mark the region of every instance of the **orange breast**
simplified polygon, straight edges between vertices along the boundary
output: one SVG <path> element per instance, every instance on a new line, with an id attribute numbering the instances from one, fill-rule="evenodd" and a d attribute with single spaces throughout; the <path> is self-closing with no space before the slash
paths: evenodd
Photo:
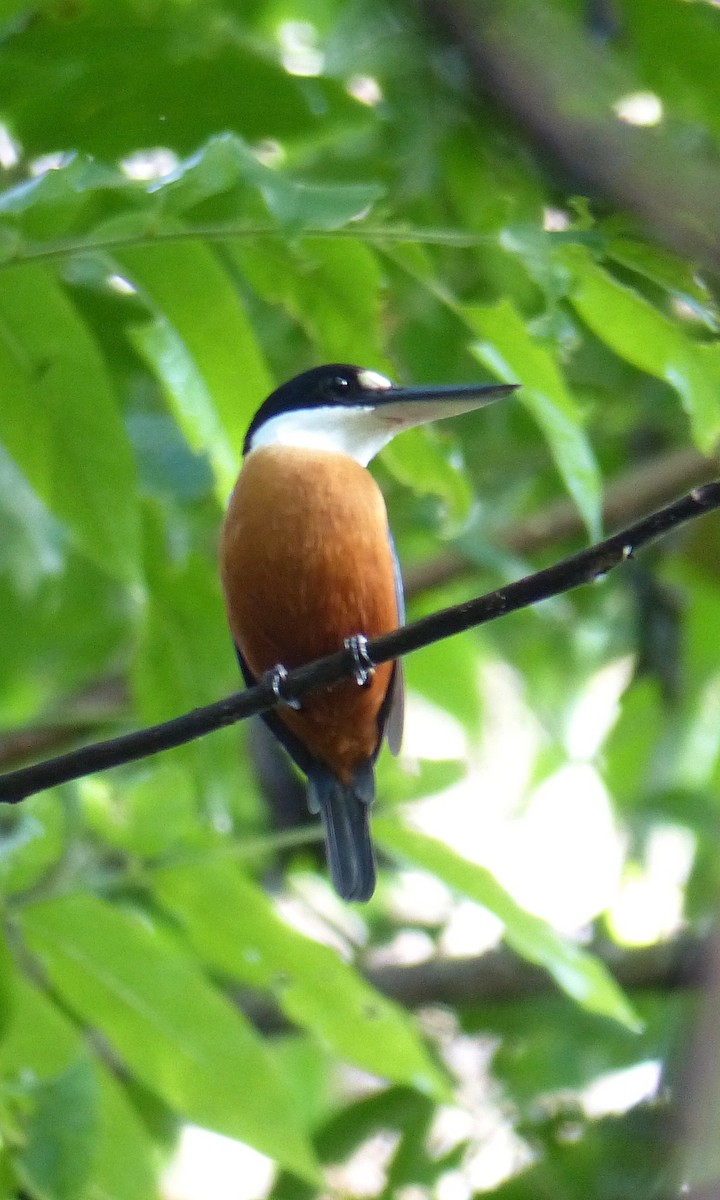
<path id="1" fill-rule="evenodd" d="M 231 632 L 254 677 L 281 663 L 289 670 L 342 648 L 345 639 L 360 632 L 370 639 L 396 628 L 398 621 L 393 559 L 388 536 L 386 511 L 382 494 L 369 473 L 350 458 L 339 454 L 279 446 L 258 449 L 247 457 L 231 498 L 221 538 L 221 572 Z M 391 679 L 392 664 L 381 664 L 366 689 L 349 680 L 304 700 L 300 711 L 282 708 L 277 713 L 313 754 L 347 782 L 355 766 L 372 756 L 378 744 L 377 718 Z"/>

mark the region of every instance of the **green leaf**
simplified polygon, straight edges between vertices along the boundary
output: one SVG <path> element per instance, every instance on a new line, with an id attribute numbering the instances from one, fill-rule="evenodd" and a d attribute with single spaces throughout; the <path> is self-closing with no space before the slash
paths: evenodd
<path id="1" fill-rule="evenodd" d="M 169 211 L 185 212 L 208 198 L 249 186 L 261 197 L 265 207 L 287 234 L 299 233 L 305 228 L 335 230 L 364 215 L 384 190 L 376 183 L 330 184 L 309 183 L 296 179 L 279 169 L 265 165 L 243 139 L 234 134 L 224 134 L 212 138 L 194 155 L 182 162 L 173 173 L 152 188 Z"/>
<path id="2" fill-rule="evenodd" d="M 35 264 L 5 269 L 0 297 L 0 434 L 9 451 L 45 504 L 71 531 L 79 544 L 101 567 L 125 581 L 137 578 L 138 527 L 134 468 L 129 444 L 118 412 L 103 359 L 93 339 L 51 272 Z"/>
<path id="3" fill-rule="evenodd" d="M 61 1074 L 76 1060 L 81 1048 L 81 1037 L 62 1012 L 41 992 L 23 978 L 11 963 L 8 973 L 12 978 L 17 1001 L 10 1024 L 0 1042 L 0 1070 L 5 1078 L 12 1077 L 28 1071 L 35 1077 L 48 1080 Z"/>
<path id="4" fill-rule="evenodd" d="M 671 294 L 683 300 L 712 331 L 717 332 L 720 328 L 718 309 L 708 288 L 699 276 L 694 264 L 685 261 L 661 247 L 628 237 L 611 237 L 604 246 L 607 257 L 649 280 Z"/>
<path id="5" fill-rule="evenodd" d="M 473 494 L 469 481 L 452 452 L 451 444 L 445 436 L 431 429 L 415 428 L 407 431 L 384 448 L 381 458 L 384 464 L 397 480 L 413 490 L 416 494 L 436 496 L 443 502 L 444 531 L 447 537 L 457 534 L 469 516 L 473 500 Z"/>
<path id="6" fill-rule="evenodd" d="M 411 765 L 402 765 L 392 755 L 383 754 L 376 765 L 377 793 L 385 803 L 395 806 L 432 796 L 448 789 L 465 777 L 467 768 L 463 759 L 419 759 Z"/>
<path id="7" fill-rule="evenodd" d="M 67 536 L 61 525 L 49 512 L 14 461 L 0 443 L 0 521 L 3 535 L 0 541 L 0 573 L 12 582 L 15 591 L 26 596 L 35 593 L 46 575 L 55 575 L 62 567 Z"/>
<path id="8" fill-rule="evenodd" d="M 270 303 L 281 305 L 315 343 L 319 359 L 329 362 L 354 362 L 385 372 L 391 369 L 384 352 L 384 331 L 381 323 L 382 279 L 376 255 L 360 241 L 319 238 L 289 245 L 279 239 L 267 240 L 263 245 L 235 240 L 229 248 L 253 288 Z"/>
<path id="9" fill-rule="evenodd" d="M 398 1188 L 404 1183 L 430 1182 L 430 1175 L 412 1174 L 412 1153 L 425 1144 L 429 1128 L 437 1110 L 428 1098 L 401 1087 L 394 1087 L 373 1095 L 361 1097 L 348 1105 L 330 1118 L 317 1134 L 318 1148 L 323 1161 L 332 1163 L 346 1159 L 364 1142 L 380 1131 L 393 1130 L 399 1135 L 399 1144 L 394 1154 L 388 1183 Z M 427 1156 L 424 1152 L 420 1158 L 427 1171 Z M 406 1179 L 401 1176 L 409 1167 L 411 1173 Z"/>
<path id="10" fill-rule="evenodd" d="M 315 1158 L 286 1091 L 259 1039 L 241 1015 L 205 979 L 194 965 L 171 948 L 144 922 L 89 896 L 77 894 L 28 906 L 22 913 L 22 928 L 32 950 L 40 956 L 55 988 L 80 1018 L 101 1029 L 130 1071 L 187 1119 L 247 1142 L 310 1182 L 317 1181 Z"/>
<path id="11" fill-rule="evenodd" d="M 547 969 L 561 988 L 588 1011 L 616 1020 L 631 1029 L 639 1029 L 638 1019 L 623 993 L 599 960 L 560 935 L 545 922 L 522 909 L 502 887 L 487 869 L 463 858 L 438 841 L 387 818 L 376 818 L 373 828 L 377 841 L 388 850 L 435 874 L 449 886 L 485 907 L 504 923 L 506 942 L 522 957 Z"/>
<path id="12" fill-rule="evenodd" d="M 102 1200 L 154 1200 L 157 1194 L 156 1167 L 157 1151 L 126 1092 L 111 1072 L 98 1063 L 100 1082 L 100 1138 L 92 1176 L 94 1186 Z"/>
<path id="13" fill-rule="evenodd" d="M 481 642 L 475 629 L 427 646 L 407 657 L 404 664 L 406 684 L 409 691 L 419 693 L 431 704 L 451 714 L 473 737 L 478 735 L 482 716 L 482 704 L 479 683 L 479 653 Z M 434 591 L 430 598 L 419 604 L 414 602 L 412 608 L 412 618 L 428 615 L 442 604 Z"/>
<path id="14" fill-rule="evenodd" d="M 566 387 L 555 359 L 548 350 L 532 337 L 511 301 L 505 299 L 492 307 L 464 306 L 459 311 L 469 327 L 483 339 L 471 346 L 476 357 L 507 382 L 519 381 L 522 385 L 517 397 L 533 416 L 543 433 L 562 477 L 582 516 L 591 537 L 597 539 L 601 532 L 602 502 L 600 473 L 588 440 L 582 428 L 580 415 Z"/>
<path id="15" fill-rule="evenodd" d="M 145 723 L 161 721 L 201 704 L 210 702 L 242 685 L 223 609 L 216 563 L 198 552 L 178 561 L 168 559 L 165 539 L 171 534 L 162 514 L 152 505 L 146 524 L 148 596 L 129 679 L 136 707 Z M 239 787 L 238 731 L 228 728 L 173 751 L 172 763 L 185 773 L 185 790 L 167 789 L 162 773 L 157 781 L 158 807 L 173 814 L 167 837 L 181 839 L 184 831 L 189 832 L 190 799 L 195 800 L 199 790 L 206 805 L 214 804 L 216 815 L 230 803 L 230 791 Z M 146 832 L 140 838 L 147 848 L 151 834 L 149 813 L 143 818 L 131 799 L 127 816 L 138 832 L 137 821 L 139 817 Z M 212 511 L 213 524 L 207 536 L 214 545 L 218 523 L 217 512 Z M 253 797 L 243 790 L 241 803 L 254 803 Z M 148 784 L 151 795 L 155 787 L 152 777 Z M 186 788 L 194 789 L 190 798 Z"/>
<path id="16" fill-rule="evenodd" d="M 677 324 L 668 319 L 633 290 L 621 284 L 596 264 L 580 247 L 568 247 L 566 254 L 574 269 L 575 279 L 570 298 L 575 309 L 595 335 L 617 354 L 641 370 L 668 383 L 678 394 L 689 417 L 694 441 L 703 452 L 710 453 L 720 437 L 720 342 L 707 345 L 691 341 Z"/>
<path id="17" fill-rule="evenodd" d="M 66 843 L 66 814 L 58 799 L 57 792 L 50 791 L 33 796 L 16 809 L 12 825 L 0 842 L 0 886 L 6 895 L 24 891 L 37 884 L 61 857 Z"/>
<path id="18" fill-rule="evenodd" d="M 216 969 L 254 987 L 272 988 L 286 1014 L 345 1059 L 394 1082 L 410 1083 L 419 1090 L 447 1098 L 447 1083 L 432 1062 L 409 1017 L 401 1009 L 380 995 L 330 949 L 289 928 L 279 917 L 265 895 L 229 863 L 216 863 L 156 870 L 152 879 L 162 903 L 182 920 L 194 949 Z"/>
<path id="19" fill-rule="evenodd" d="M 10 1027 L 0 1043 L 0 1071 L 13 1087 L 20 1086 L 22 1102 L 24 1082 L 30 1080 L 30 1092 L 42 1081 L 50 1085 L 67 1076 L 82 1059 L 81 1038 L 66 1016 L 43 994 L 21 977 L 17 977 L 15 984 L 18 1000 Z M 156 1194 L 151 1147 L 146 1133 L 120 1085 L 108 1069 L 97 1059 L 93 1066 L 99 1082 L 99 1126 L 89 1192 L 106 1200 L 154 1200 Z M 62 1123 L 58 1123 L 57 1133 L 62 1144 L 64 1137 Z M 52 1151 L 52 1141 L 46 1145 L 46 1154 Z"/>
<path id="20" fill-rule="evenodd" d="M 180 163 L 177 169 L 152 188 L 169 211 L 186 212 L 208 198 L 249 186 L 262 200 L 265 208 L 288 234 L 299 233 L 305 228 L 335 230 L 364 215 L 384 190 L 376 183 L 330 184 L 309 183 L 296 179 L 279 169 L 267 166 L 241 137 L 231 134 L 223 134 L 212 138 L 194 155 Z"/>
<path id="21" fill-rule="evenodd" d="M 131 341 L 149 368 L 158 378 L 170 407 L 191 449 L 197 452 L 207 451 L 219 500 L 223 502 L 232 488 L 236 476 L 239 457 L 234 454 L 227 431 L 224 427 L 208 387 L 182 338 L 164 316 L 159 315 L 151 322 L 128 330 Z"/>
<path id="22" fill-rule="evenodd" d="M 94 777 L 81 781 L 80 794 L 88 825 L 108 843 L 133 856 L 153 859 L 187 844 L 198 831 L 198 815 L 192 778 L 179 762 L 159 759 L 139 767 L 130 778 L 123 777 L 117 790 L 113 787 L 114 779 L 110 775 L 99 784 Z"/>
<path id="23" fill-rule="evenodd" d="M 363 127 L 371 119 L 367 108 L 350 97 L 341 83 L 332 79 L 294 77 L 261 45 L 253 44 L 233 12 L 211 9 L 202 4 L 136 6 L 122 1 L 111 8 L 103 3 L 88 3 L 51 20 L 44 16 L 18 25 L 2 47 L 3 105 L 13 116 L 13 130 L 30 157 L 56 150 L 76 149 L 107 160 L 118 159 L 141 148 L 163 145 L 186 155 L 219 129 L 241 129 L 250 142 L 272 139 L 294 143 L 318 137 L 325 141 Z"/>
<path id="24" fill-rule="evenodd" d="M 300 233 L 305 229 L 336 230 L 366 215 L 371 207 L 382 194 L 383 188 L 375 183 L 341 184 L 310 184 L 291 180 L 277 173 L 274 178 L 266 178 L 261 190 L 269 210 L 287 234 Z"/>
<path id="25" fill-rule="evenodd" d="M 45 1200 L 78 1200 L 89 1177 L 98 1139 L 98 1090 L 96 1074 L 89 1058 L 83 1052 L 60 1074 L 52 1079 L 37 1082 L 28 1092 L 32 1111 L 24 1129 L 24 1145 L 13 1161 L 20 1179 L 32 1194 L 39 1194 Z"/>
<path id="26" fill-rule="evenodd" d="M 13 1019 L 16 998 L 15 979 L 12 955 L 3 931 L 0 926 L 0 1043 Z"/>
<path id="27" fill-rule="evenodd" d="M 101 163 L 88 156 L 72 153 L 56 169 L 44 172 L 0 192 L 0 213 L 17 214 L 37 209 L 48 209 L 46 219 L 53 221 L 53 212 L 64 216 L 70 207 L 77 213 L 80 197 L 107 189 L 124 191 L 128 193 L 141 191 L 138 182 L 130 181 L 118 166 Z"/>
<path id="28" fill-rule="evenodd" d="M 252 416 L 273 385 L 239 295 L 212 249 L 194 243 L 127 249 L 115 253 L 121 271 L 137 286 L 155 314 L 154 320 L 133 330 L 134 342 L 160 380 L 175 417 L 191 447 L 209 454 L 223 501 L 235 481 L 245 433 Z"/>

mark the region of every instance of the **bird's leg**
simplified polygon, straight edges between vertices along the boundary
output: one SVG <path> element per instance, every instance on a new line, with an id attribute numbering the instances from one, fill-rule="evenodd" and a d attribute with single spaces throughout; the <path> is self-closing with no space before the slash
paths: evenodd
<path id="1" fill-rule="evenodd" d="M 345 649 L 351 653 L 354 664 L 354 677 L 359 687 L 367 687 L 375 671 L 375 665 L 370 657 L 367 648 L 369 639 L 363 634 L 357 634 L 344 640 Z"/>
<path id="2" fill-rule="evenodd" d="M 282 686 L 288 675 L 286 668 L 280 662 L 272 668 L 264 673 L 262 677 L 262 682 L 270 686 L 275 697 L 282 704 L 295 710 L 299 710 L 302 707 L 300 701 L 296 699 L 288 699 L 283 696 L 282 691 Z"/>

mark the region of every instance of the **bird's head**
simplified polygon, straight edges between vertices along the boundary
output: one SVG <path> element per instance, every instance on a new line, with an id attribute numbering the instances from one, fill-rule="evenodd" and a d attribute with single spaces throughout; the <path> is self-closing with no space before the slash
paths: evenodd
<path id="1" fill-rule="evenodd" d="M 346 364 L 330 364 L 306 371 L 283 384 L 268 397 L 256 413 L 246 435 L 244 454 L 268 445 L 286 445 L 344 453 L 365 466 L 396 434 L 408 428 L 444 417 L 459 415 L 484 406 L 513 392 L 518 384 L 479 384 L 399 388 L 376 371 Z"/>

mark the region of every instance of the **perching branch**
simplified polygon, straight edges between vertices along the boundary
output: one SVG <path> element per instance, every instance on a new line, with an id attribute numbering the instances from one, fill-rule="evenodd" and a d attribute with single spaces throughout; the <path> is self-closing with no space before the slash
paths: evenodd
<path id="1" fill-rule="evenodd" d="M 720 507 L 720 480 L 693 489 L 688 495 L 593 546 L 554 565 L 483 596 L 437 612 L 368 643 L 369 656 L 377 664 L 398 658 L 408 653 L 598 579 L 634 555 L 637 550 L 683 524 Z M 247 690 L 158 725 L 91 745 L 0 776 L 0 803 L 16 803 L 44 789 L 179 746 L 218 729 L 270 709 L 279 702 L 271 680 L 266 680 Z M 298 700 L 310 692 L 328 687 L 351 675 L 356 665 L 350 651 L 343 650 L 288 673 L 282 684 L 281 697 L 285 701 Z"/>
<path id="2" fill-rule="evenodd" d="M 691 448 L 684 447 L 653 456 L 608 480 L 603 498 L 603 523 L 610 528 L 636 520 L 657 506 L 667 503 L 678 493 L 711 481 L 720 464 L 718 458 L 710 458 Z M 14 769 L 43 754 L 58 753 L 100 731 L 104 719 L 115 718 L 128 705 L 124 682 L 119 679 L 100 680 L 85 689 L 64 706 L 65 720 L 22 728 L 0 735 L 0 771 Z M 569 500 L 558 500 L 536 511 L 533 515 L 493 530 L 493 543 L 514 554 L 527 555 L 571 539 L 577 542 L 583 537 L 584 525 L 576 506 Z M 477 564 L 454 550 L 447 550 L 403 570 L 404 592 L 407 600 L 453 580 L 478 572 Z"/>

